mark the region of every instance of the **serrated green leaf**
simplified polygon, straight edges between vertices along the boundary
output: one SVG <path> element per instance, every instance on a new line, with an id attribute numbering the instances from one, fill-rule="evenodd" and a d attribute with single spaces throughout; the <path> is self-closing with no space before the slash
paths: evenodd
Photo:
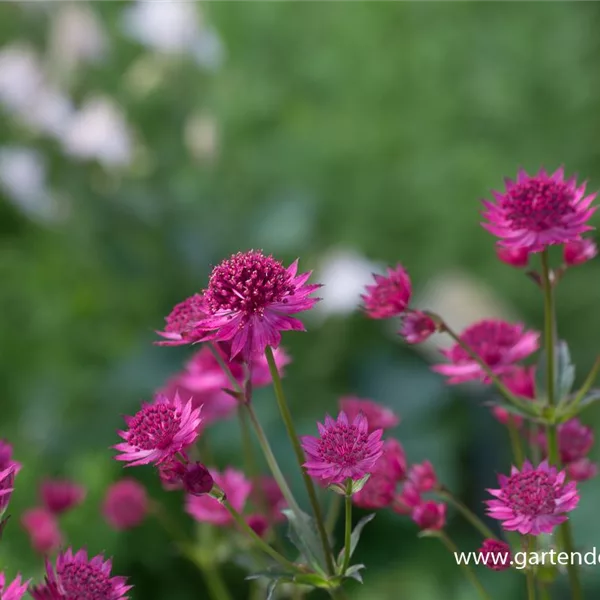
<path id="1" fill-rule="evenodd" d="M 351 558 L 358 544 L 361 535 L 364 528 L 368 523 L 374 519 L 376 513 L 372 513 L 362 518 L 356 525 L 353 530 L 351 534 L 350 545 L 350 556 Z M 345 550 L 345 546 L 340 552 L 338 556 L 338 565 L 342 565 L 344 558 Z"/>
<path id="2" fill-rule="evenodd" d="M 566 397 L 571 392 L 575 379 L 575 367 L 572 363 L 570 353 L 566 341 L 559 340 L 555 347 L 554 384 L 554 388 L 557 400 L 560 401 Z M 536 391 L 539 396 L 547 397 L 547 355 L 545 351 L 541 351 L 536 368 Z"/>
<path id="3" fill-rule="evenodd" d="M 324 570 L 325 560 L 320 540 L 313 519 L 308 515 L 302 511 L 287 509 L 281 510 L 289 522 L 288 537 L 301 554 L 305 561 L 313 567 L 318 572 L 324 574 Z"/>

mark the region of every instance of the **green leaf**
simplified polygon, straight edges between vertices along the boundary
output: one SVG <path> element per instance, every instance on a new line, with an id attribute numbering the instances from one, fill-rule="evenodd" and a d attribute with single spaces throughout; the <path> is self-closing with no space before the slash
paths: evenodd
<path id="1" fill-rule="evenodd" d="M 362 518 L 356 525 L 351 534 L 350 545 L 350 557 L 352 556 L 359 542 L 362 531 L 367 524 L 375 518 L 375 513 L 372 513 Z M 337 562 L 340 567 L 343 563 L 345 551 L 345 546 L 339 553 Z"/>
<path id="2" fill-rule="evenodd" d="M 284 509 L 282 512 L 289 522 L 288 536 L 291 541 L 299 551 L 306 562 L 312 566 L 317 571 L 324 574 L 325 559 L 320 541 L 314 521 L 309 515 L 299 510 Z"/>
<path id="3" fill-rule="evenodd" d="M 354 579 L 362 584 L 363 580 L 360 571 L 365 568 L 365 564 L 357 564 L 349 567 L 345 574 L 345 577 Z"/>
<path id="4" fill-rule="evenodd" d="M 588 392 L 575 406 L 574 402 L 565 404 L 564 406 L 558 408 L 557 421 L 562 423 L 575 417 L 586 409 L 600 401 L 600 389 L 593 389 Z"/>
<path id="5" fill-rule="evenodd" d="M 561 340 L 555 345 L 554 386 L 557 401 L 563 400 L 571 392 L 575 379 L 575 367 L 572 363 L 570 354 L 567 343 Z M 540 354 L 536 369 L 536 391 L 539 396 L 547 397 L 547 355 L 544 350 Z"/>

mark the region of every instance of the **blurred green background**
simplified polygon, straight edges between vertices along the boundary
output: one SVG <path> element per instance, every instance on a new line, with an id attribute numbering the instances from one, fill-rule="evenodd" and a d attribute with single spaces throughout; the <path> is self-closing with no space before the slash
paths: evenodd
<path id="1" fill-rule="evenodd" d="M 131 576 L 133 600 L 204 598 L 203 578 L 176 552 L 155 521 L 122 535 L 108 529 L 98 512 L 105 488 L 124 473 L 111 456 L 122 414 L 130 413 L 182 365 L 191 351 L 151 345 L 172 305 L 204 287 L 211 266 L 238 249 L 262 248 L 288 263 L 296 257 L 325 284 L 322 307 L 305 318 L 309 333 L 285 335 L 284 344 L 293 357 L 285 382 L 300 432 L 310 433 L 326 411 L 335 412 L 338 395 L 353 392 L 393 406 L 403 418 L 397 434 L 412 461 L 431 458 L 443 480 L 480 514 L 485 491 L 509 465 L 506 435 L 481 404 L 490 397 L 480 388 L 448 388 L 427 368 L 432 355 L 402 346 L 392 327 L 364 319 L 356 310 L 359 291 L 373 269 L 400 261 L 409 269 L 418 295 L 432 306 L 448 307 L 450 321 L 461 325 L 486 314 L 508 314 L 541 328 L 541 297 L 523 274 L 495 260 L 494 241 L 479 225 L 479 200 L 518 169 L 560 166 L 600 186 L 599 4 L 591 3 L 262 3 L 42 2 L 0 4 L 0 275 L 2 416 L 0 434 L 13 442 L 23 466 L 11 507 L 13 519 L 0 546 L 0 563 L 6 570 L 38 577 L 42 568 L 18 522 L 21 511 L 37 503 L 37 484 L 44 475 L 69 476 L 90 489 L 85 504 L 65 517 L 61 523 L 71 544 L 115 556 L 115 572 Z M 468 600 L 476 596 L 439 542 L 417 538 L 416 525 L 390 512 L 382 512 L 366 530 L 357 558 L 366 563 L 365 585 L 348 587 L 352 599 Z M 560 332 L 571 345 L 580 381 L 597 353 L 598 263 L 594 261 L 569 273 L 558 294 Z M 600 546 L 599 481 L 582 484 L 583 499 L 573 518 L 577 542 L 583 547 Z M 255 401 L 269 435 L 288 471 L 294 473 L 291 452 L 269 390 L 260 390 Z M 220 465 L 242 463 L 236 422 L 219 424 L 210 437 Z M 477 569 L 496 599 L 525 597 L 523 576 Z M 163 492 L 148 467 L 130 471 L 186 526 L 179 494 Z M 449 531 L 462 550 L 475 550 L 481 540 L 451 511 Z M 243 571 L 229 562 L 224 571 L 236 598 L 248 597 Z M 600 594 L 600 567 L 584 573 L 588 598 Z"/>

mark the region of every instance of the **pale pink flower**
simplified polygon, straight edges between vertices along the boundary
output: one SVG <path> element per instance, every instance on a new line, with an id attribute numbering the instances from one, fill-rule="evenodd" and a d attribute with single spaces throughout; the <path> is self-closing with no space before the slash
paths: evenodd
<path id="1" fill-rule="evenodd" d="M 68 480 L 44 480 L 40 486 L 40 496 L 43 504 L 49 511 L 57 515 L 65 512 L 81 504 L 85 498 L 86 494 L 86 489 L 80 485 Z"/>
<path id="2" fill-rule="evenodd" d="M 136 527 L 143 522 L 149 510 L 149 500 L 145 487 L 136 480 L 129 478 L 124 478 L 113 484 L 107 489 L 102 506 L 102 514 L 110 526 L 117 530 L 124 530 Z"/>
<path id="3" fill-rule="evenodd" d="M 167 346 L 172 346 L 188 344 L 198 342 L 203 338 L 204 332 L 196 326 L 196 323 L 206 315 L 202 294 L 195 294 L 176 305 L 165 319 L 166 325 L 163 331 L 156 332 L 166 340 L 155 342 L 156 345 Z"/>
<path id="4" fill-rule="evenodd" d="M 576 509 L 579 499 L 575 481 L 565 484 L 566 471 L 558 472 L 545 461 L 535 468 L 526 460 L 520 472 L 516 467 L 512 467 L 510 476 L 499 475 L 500 488 L 487 490 L 496 498 L 487 502 L 489 515 L 493 518 L 500 520 L 504 529 L 508 531 L 517 531 L 523 535 L 530 534 L 536 536 L 542 533 L 551 533 L 556 526 L 567 520 L 566 513 Z"/>
<path id="5" fill-rule="evenodd" d="M 423 530 L 441 530 L 445 526 L 446 518 L 446 512 L 447 506 L 443 503 L 437 503 L 433 501 L 426 501 L 414 508 L 411 517 L 414 522 Z"/>
<path id="6" fill-rule="evenodd" d="M 529 356 L 539 348 L 539 333 L 534 331 L 525 331 L 523 324 L 511 324 L 501 320 L 485 319 L 468 327 L 460 336 L 461 340 L 469 346 L 487 365 L 497 375 L 502 375 L 510 371 L 516 363 Z M 440 351 L 451 363 L 432 366 L 432 370 L 441 374 L 448 376 L 448 384 L 456 384 L 474 380 L 480 380 L 489 384 L 489 377 L 477 362 L 462 348 L 457 344 L 453 344 L 452 348 Z"/>
<path id="7" fill-rule="evenodd" d="M 228 501 L 237 512 L 242 512 L 252 488 L 251 482 L 238 470 L 229 467 L 222 473 L 215 470 L 210 471 L 216 485 L 224 491 Z M 233 520 L 226 508 L 216 499 L 207 495 L 198 496 L 186 494 L 186 511 L 197 521 L 210 523 L 214 525 L 222 526 L 231 524 Z"/>
<path id="8" fill-rule="evenodd" d="M 438 484 L 438 480 L 433 466 L 430 461 L 426 460 L 419 464 L 413 464 L 410 468 L 408 474 L 408 479 L 421 494 L 432 490 L 436 488 Z"/>
<path id="9" fill-rule="evenodd" d="M 21 582 L 21 576 L 19 575 L 6 587 L 6 578 L 4 573 L 0 571 L 0 600 L 20 600 L 27 592 L 29 581 Z"/>
<path id="10" fill-rule="evenodd" d="M 381 437 L 383 431 L 379 429 L 370 433 L 366 417 L 361 413 L 350 423 L 345 413 L 341 411 L 336 421 L 327 414 L 324 425 L 317 423 L 320 438 L 309 436 L 302 437 L 302 445 L 307 456 L 307 461 L 304 466 L 309 475 L 318 479 L 325 481 L 329 484 L 342 483 L 349 479 L 356 481 L 361 479 L 373 471 L 376 463 L 382 454 L 383 443 Z"/>
<path id="11" fill-rule="evenodd" d="M 505 570 L 511 568 L 512 555 L 510 547 L 507 543 L 497 540 L 488 538 L 484 540 L 482 546 L 478 551 L 482 558 L 482 563 L 488 568 L 492 570 L 499 571 Z"/>
<path id="12" fill-rule="evenodd" d="M 370 318 L 377 319 L 384 319 L 394 317 L 400 315 L 407 309 L 412 293 L 412 285 L 408 274 L 402 265 L 398 264 L 395 268 L 387 267 L 387 275 L 373 274 L 375 284 L 365 286 L 366 294 L 362 295 L 365 311 Z"/>
<path id="13" fill-rule="evenodd" d="M 582 458 L 566 465 L 566 470 L 568 478 L 574 481 L 582 482 L 591 479 L 597 475 L 598 471 L 598 465 L 592 462 L 587 458 Z"/>
<path id="14" fill-rule="evenodd" d="M 530 252 L 526 247 L 512 248 L 507 248 L 497 244 L 496 249 L 496 253 L 499 260 L 511 266 L 519 268 L 523 268 L 528 265 Z"/>
<path id="15" fill-rule="evenodd" d="M 594 228 L 586 224 L 596 209 L 590 206 L 597 194 L 585 195 L 585 183 L 578 187 L 575 177 L 565 180 L 563 167 L 549 176 L 542 168 L 536 176 L 529 176 L 524 170 L 520 170 L 516 182 L 506 179 L 506 193 L 492 192 L 496 202 L 483 201 L 484 208 L 483 215 L 487 222 L 481 224 L 490 232 L 500 238 L 499 244 L 507 248 L 526 248 L 531 252 L 539 252 L 552 244 L 563 244 L 579 239 L 582 233 Z"/>
<path id="16" fill-rule="evenodd" d="M 171 399 L 159 394 L 153 404 L 143 404 L 141 410 L 132 417 L 125 417 L 127 430 L 117 432 L 125 441 L 114 446 L 121 454 L 114 457 L 117 460 L 130 462 L 129 466 L 133 466 L 151 463 L 157 465 L 169 459 L 195 442 L 198 436 L 197 431 L 201 421 L 199 408 L 193 409 L 191 400 L 183 403 L 177 394 Z"/>
<path id="17" fill-rule="evenodd" d="M 133 587 L 128 585 L 125 577 L 115 576 L 111 578 L 112 561 L 104 559 L 102 555 L 89 559 L 86 550 L 80 550 L 75 554 L 70 547 L 66 552 L 61 552 L 57 557 L 54 569 L 50 562 L 46 560 L 46 575 L 44 583 L 30 589 L 30 594 L 34 600 L 69 600 L 73 599 L 100 600 L 128 600 L 127 592 Z"/>
<path id="18" fill-rule="evenodd" d="M 349 421 L 353 421 L 361 412 L 367 420 L 369 434 L 379 428 L 385 430 L 396 427 L 400 421 L 399 417 L 390 409 L 369 399 L 362 398 L 354 396 L 344 396 L 339 399 L 339 404 L 340 408 L 346 415 Z"/>
<path id="19" fill-rule="evenodd" d="M 398 333 L 407 343 L 413 344 L 422 343 L 437 331 L 437 326 L 434 320 L 428 314 L 416 310 L 412 310 L 403 315 L 401 327 Z"/>
<path id="20" fill-rule="evenodd" d="M 204 304 L 207 315 L 196 322 L 195 327 L 206 331 L 206 340 L 231 342 L 231 359 L 241 353 L 246 361 L 264 353 L 267 346 L 277 349 L 281 340 L 281 331 L 290 330 L 304 331 L 303 323 L 289 315 L 312 309 L 318 300 L 310 296 L 321 286 L 307 283 L 311 273 L 297 274 L 298 260 L 285 269 L 281 262 L 258 251 L 252 251 L 237 253 L 214 268 L 210 278 L 208 288 L 203 292 Z"/>
<path id="21" fill-rule="evenodd" d="M 574 266 L 582 264 L 590 260 L 596 256 L 598 252 L 597 244 L 591 239 L 581 239 L 567 242 L 563 248 L 563 259 L 565 264 L 569 266 Z"/>
<path id="22" fill-rule="evenodd" d="M 47 509 L 42 507 L 30 509 L 25 511 L 21 518 L 21 524 L 29 535 L 32 547 L 37 552 L 41 554 L 48 554 L 58 549 L 62 543 L 63 538 L 55 515 Z"/>

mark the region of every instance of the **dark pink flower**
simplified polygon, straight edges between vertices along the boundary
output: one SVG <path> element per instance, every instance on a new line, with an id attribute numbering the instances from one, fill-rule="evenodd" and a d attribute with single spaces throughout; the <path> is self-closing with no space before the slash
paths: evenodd
<path id="1" fill-rule="evenodd" d="M 469 346 L 488 366 L 497 376 L 509 372 L 517 362 L 527 357 L 537 350 L 539 346 L 539 332 L 525 331 L 523 324 L 510 324 L 501 320 L 486 319 L 469 326 L 460 336 L 461 340 Z M 432 366 L 433 371 L 448 376 L 448 384 L 455 384 L 473 380 L 480 380 L 489 384 L 489 377 L 477 362 L 471 358 L 467 352 L 456 343 L 449 349 L 440 351 L 451 363 Z"/>
<path id="2" fill-rule="evenodd" d="M 485 539 L 482 546 L 479 550 L 479 552 L 482 558 L 482 563 L 488 568 L 492 570 L 499 571 L 509 569 L 511 565 L 512 556 L 510 547 L 507 543 L 493 539 Z"/>
<path id="3" fill-rule="evenodd" d="M 14 489 L 14 484 L 15 476 L 18 470 L 17 463 L 12 464 L 0 472 L 0 520 L 7 508 Z"/>
<path id="4" fill-rule="evenodd" d="M 232 468 L 227 468 L 223 473 L 211 469 L 211 474 L 217 486 L 223 490 L 231 506 L 238 512 L 242 512 L 252 488 L 251 482 L 247 480 L 243 473 Z M 216 499 L 208 495 L 197 496 L 186 494 L 186 511 L 197 521 L 210 523 L 221 526 L 228 525 L 234 521 L 226 508 Z"/>
<path id="5" fill-rule="evenodd" d="M 252 383 L 253 387 L 261 387 L 271 385 L 272 379 L 268 363 L 264 355 L 260 355 L 251 361 Z M 273 350 L 275 363 L 280 377 L 283 377 L 284 373 L 284 367 L 291 362 L 291 358 L 287 353 L 284 348 L 280 347 Z"/>
<path id="6" fill-rule="evenodd" d="M 43 584 L 29 589 L 33 600 L 127 600 L 127 592 L 133 587 L 128 585 L 125 577 L 116 576 L 111 578 L 112 561 L 104 559 L 102 555 L 89 559 L 86 550 L 79 550 L 75 555 L 70 547 L 66 552 L 61 553 L 57 556 L 55 569 L 50 562 L 46 561 L 46 576 Z"/>
<path id="7" fill-rule="evenodd" d="M 409 480 L 403 485 L 400 493 L 395 496 L 392 505 L 392 509 L 397 513 L 403 515 L 411 515 L 414 509 L 422 503 L 421 494 L 413 483 Z"/>
<path id="8" fill-rule="evenodd" d="M 535 468 L 526 460 L 520 472 L 516 467 L 512 468 L 510 477 L 499 475 L 500 488 L 487 490 L 496 498 L 487 502 L 489 515 L 493 518 L 500 520 L 504 529 L 508 531 L 517 531 L 523 535 L 530 534 L 536 536 L 542 533 L 551 533 L 556 526 L 568 519 L 564 513 L 572 511 L 577 506 L 579 499 L 575 481 L 565 484 L 565 471 L 558 472 L 545 461 Z"/>
<path id="9" fill-rule="evenodd" d="M 124 530 L 136 527 L 144 521 L 149 509 L 149 502 L 147 493 L 145 487 L 136 480 L 129 478 L 124 478 L 109 487 L 105 495 L 102 508 L 102 514 L 110 526 L 117 530 Z"/>
<path id="10" fill-rule="evenodd" d="M 387 267 L 387 275 L 373 274 L 375 284 L 366 286 L 366 294 L 361 296 L 364 302 L 364 309 L 369 317 L 375 319 L 384 319 L 394 317 L 403 313 L 406 309 L 410 301 L 412 290 L 411 282 L 407 272 L 399 263 L 395 268 Z"/>
<path id="11" fill-rule="evenodd" d="M 286 269 L 281 262 L 258 251 L 249 251 L 235 254 L 213 269 L 208 286 L 204 293 L 204 305 L 208 315 L 196 321 L 196 328 L 207 331 L 206 340 L 231 342 L 231 359 L 241 353 L 246 361 L 264 353 L 267 346 L 278 348 L 281 338 L 281 331 L 290 330 L 304 331 L 303 323 L 289 315 L 312 309 L 318 299 L 310 296 L 321 286 L 315 284 L 307 285 L 311 272 L 297 275 L 298 260 Z"/>
<path id="12" fill-rule="evenodd" d="M 31 509 L 25 511 L 21 518 L 21 524 L 30 536 L 31 545 L 35 551 L 41 554 L 48 554 L 59 548 L 62 543 L 62 535 L 55 515 L 45 508 L 40 507 Z"/>
<path id="13" fill-rule="evenodd" d="M 252 493 L 253 503 L 263 511 L 266 511 L 266 518 L 271 523 L 277 523 L 286 519 L 281 511 L 287 507 L 287 503 L 278 484 L 274 478 L 269 476 L 262 476 L 253 484 Z"/>
<path id="14" fill-rule="evenodd" d="M 302 439 L 302 444 L 308 459 L 304 466 L 309 475 L 318 479 L 326 481 L 330 484 L 345 482 L 348 478 L 356 481 L 361 479 L 372 472 L 378 459 L 382 454 L 383 443 L 381 437 L 383 431 L 379 429 L 370 433 L 366 417 L 362 414 L 357 415 L 351 424 L 345 413 L 341 410 L 336 422 L 327 414 L 324 425 L 317 423 L 320 438 L 305 435 Z"/>
<path id="15" fill-rule="evenodd" d="M 596 476 L 598 472 L 598 466 L 587 458 L 582 458 L 566 465 L 566 470 L 568 478 L 572 480 L 581 482 L 586 481 Z"/>
<path id="16" fill-rule="evenodd" d="M 117 432 L 125 441 L 114 446 L 122 454 L 115 456 L 116 460 L 130 462 L 129 466 L 133 466 L 152 463 L 156 465 L 168 460 L 176 454 L 181 452 L 194 443 L 198 436 L 197 431 L 201 421 L 199 408 L 193 409 L 191 400 L 183 403 L 177 394 L 171 399 L 159 394 L 153 404 L 143 404 L 141 410 L 132 417 L 124 417 L 129 429 Z"/>
<path id="17" fill-rule="evenodd" d="M 361 398 L 354 396 L 346 396 L 339 399 L 340 410 L 344 411 L 349 421 L 353 421 L 361 412 L 367 418 L 368 425 L 369 434 L 377 429 L 387 430 L 398 425 L 400 421 L 399 417 L 390 409 L 369 399 Z"/>
<path id="18" fill-rule="evenodd" d="M 375 472 L 383 474 L 397 482 L 401 481 L 406 477 L 407 469 L 407 463 L 404 449 L 400 442 L 392 437 L 384 441 L 382 449 L 383 453 L 382 458 L 376 463 Z"/>
<path id="19" fill-rule="evenodd" d="M 512 369 L 500 377 L 502 381 L 511 392 L 516 395 L 531 400 L 535 399 L 535 367 L 523 367 L 517 366 Z M 516 427 L 521 427 L 523 421 L 523 417 L 513 413 L 501 406 L 494 406 L 491 410 L 495 418 L 502 424 L 507 425 L 510 419 Z"/>
<path id="20" fill-rule="evenodd" d="M 433 501 L 426 501 L 414 508 L 411 517 L 414 522 L 423 530 L 441 530 L 445 526 L 446 518 L 446 504 L 442 503 L 437 503 Z"/>
<path id="21" fill-rule="evenodd" d="M 260 537 L 264 537 L 268 530 L 270 526 L 269 522 L 266 517 L 260 514 L 252 514 L 247 519 L 247 523 L 256 534 Z"/>
<path id="22" fill-rule="evenodd" d="M 437 331 L 437 326 L 434 320 L 428 315 L 420 311 L 414 310 L 403 315 L 401 327 L 398 333 L 408 343 L 413 344 L 422 343 Z"/>
<path id="23" fill-rule="evenodd" d="M 391 505 L 394 499 L 396 485 L 395 481 L 383 475 L 374 474 L 370 477 L 361 490 L 352 495 L 352 499 L 353 503 L 358 506 L 365 509 L 371 510 L 384 508 Z"/>
<path id="24" fill-rule="evenodd" d="M 563 244 L 580 238 L 581 234 L 593 228 L 586 224 L 597 207 L 589 208 L 597 194 L 585 195 L 585 183 L 578 187 L 575 178 L 564 180 L 564 170 L 560 168 L 550 176 L 542 168 L 536 176 L 529 176 L 524 170 L 520 170 L 516 182 L 506 179 L 506 193 L 491 192 L 497 202 L 483 201 L 484 207 L 483 216 L 488 222 L 481 224 L 490 232 L 500 238 L 499 244 L 507 248 L 526 248 L 531 252 L 538 252 L 553 244 Z"/>
<path id="25" fill-rule="evenodd" d="M 189 494 L 196 496 L 201 496 L 210 493 L 214 484 L 213 478 L 209 470 L 202 464 L 197 462 L 186 465 L 185 471 L 182 477 L 183 489 Z"/>
<path id="26" fill-rule="evenodd" d="M 582 264 L 592 259 L 597 255 L 598 251 L 596 243 L 591 239 L 581 239 L 566 243 L 563 248 L 563 259 L 566 265 L 570 266 L 574 266 Z"/>
<path id="27" fill-rule="evenodd" d="M 438 484 L 436 473 L 430 461 L 424 461 L 421 463 L 412 465 L 409 470 L 408 477 L 409 480 L 421 494 L 435 489 Z"/>
<path id="28" fill-rule="evenodd" d="M 43 504 L 49 511 L 57 515 L 65 512 L 81 504 L 86 496 L 86 489 L 82 486 L 68 480 L 44 480 L 40 486 L 40 496 Z"/>
<path id="29" fill-rule="evenodd" d="M 562 464 L 573 462 L 585 457 L 593 445 L 594 441 L 594 434 L 591 427 L 583 425 L 576 417 L 566 422 L 559 425 L 557 429 L 559 450 Z"/>
<path id="30" fill-rule="evenodd" d="M 529 261 L 529 255 L 530 253 L 528 249 L 524 247 L 514 248 L 507 248 L 497 244 L 496 251 L 498 259 L 508 265 L 519 268 L 523 268 L 527 266 Z"/>
<path id="31" fill-rule="evenodd" d="M 22 582 L 20 574 L 6 587 L 6 579 L 4 573 L 0 571 L 0 600 L 20 600 L 28 590 L 29 581 Z"/>
<path id="32" fill-rule="evenodd" d="M 175 306 L 171 312 L 165 319 L 166 325 L 163 331 L 156 331 L 166 340 L 155 342 L 156 345 L 169 346 L 173 346 L 194 343 L 198 342 L 203 338 L 204 332 L 196 326 L 197 322 L 206 316 L 203 298 L 202 294 L 195 294 Z"/>
<path id="33" fill-rule="evenodd" d="M 18 473 L 21 467 L 20 463 L 16 462 L 12 458 L 13 449 L 11 444 L 10 444 L 5 440 L 0 440 L 0 472 L 5 470 L 11 466 L 15 466 L 15 475 Z"/>

